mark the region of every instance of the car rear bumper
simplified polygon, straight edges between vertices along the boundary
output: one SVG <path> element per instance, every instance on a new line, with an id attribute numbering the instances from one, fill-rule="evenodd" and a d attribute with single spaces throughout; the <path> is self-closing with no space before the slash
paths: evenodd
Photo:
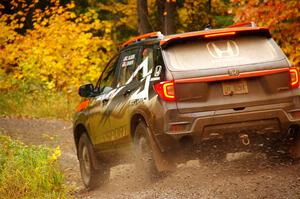
<path id="1" fill-rule="evenodd" d="M 249 134 L 253 133 L 262 134 L 285 134 L 289 128 L 296 125 L 300 125 L 300 109 L 295 109 L 291 108 L 294 107 L 292 103 L 279 103 L 281 104 L 263 106 L 249 107 L 243 110 L 238 111 L 232 110 L 225 110 L 215 111 L 213 116 L 201 117 L 201 113 L 185 114 L 181 114 L 177 115 L 178 121 L 169 122 L 165 128 L 167 131 L 161 135 L 157 135 L 157 140 L 163 150 L 175 145 L 182 138 L 188 136 L 193 138 L 194 142 L 198 143 L 204 140 L 222 138 L 227 135 L 239 133 L 244 134 Z"/>

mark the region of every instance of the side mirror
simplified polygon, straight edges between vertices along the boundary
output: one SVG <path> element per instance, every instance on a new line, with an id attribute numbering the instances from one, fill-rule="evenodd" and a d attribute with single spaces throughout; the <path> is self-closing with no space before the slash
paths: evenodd
<path id="1" fill-rule="evenodd" d="M 84 84 L 86 85 L 82 85 L 79 87 L 79 91 L 78 92 L 81 97 L 89 97 L 93 95 L 94 93 L 94 88 L 93 84 Z"/>

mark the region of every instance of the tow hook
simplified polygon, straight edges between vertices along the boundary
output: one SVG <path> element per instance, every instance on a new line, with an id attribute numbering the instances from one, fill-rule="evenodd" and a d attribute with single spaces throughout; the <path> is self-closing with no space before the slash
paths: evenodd
<path id="1" fill-rule="evenodd" d="M 246 146 L 250 144 L 250 140 L 247 134 L 240 134 L 239 136 L 242 143 L 242 144 Z"/>

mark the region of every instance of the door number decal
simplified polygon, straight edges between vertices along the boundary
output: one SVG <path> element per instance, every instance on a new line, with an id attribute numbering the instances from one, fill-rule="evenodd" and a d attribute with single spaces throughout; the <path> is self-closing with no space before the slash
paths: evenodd
<path id="1" fill-rule="evenodd" d="M 162 66 L 161 65 L 157 65 L 155 68 L 154 75 L 156 77 L 160 76 L 162 68 Z"/>

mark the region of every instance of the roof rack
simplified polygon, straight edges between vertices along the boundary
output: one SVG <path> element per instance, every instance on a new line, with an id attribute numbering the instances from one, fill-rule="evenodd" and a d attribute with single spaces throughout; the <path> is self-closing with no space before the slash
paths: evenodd
<path id="1" fill-rule="evenodd" d="M 131 43 L 139 41 L 150 38 L 161 37 L 163 37 L 163 34 L 160 32 L 152 32 L 150 33 L 144 34 L 133 38 L 129 40 L 122 45 L 122 47 L 124 47 L 130 44 Z"/>
<path id="2" fill-rule="evenodd" d="M 228 28 L 243 27 L 257 27 L 256 23 L 252 21 L 250 22 L 237 23 L 229 26 L 226 27 Z"/>

